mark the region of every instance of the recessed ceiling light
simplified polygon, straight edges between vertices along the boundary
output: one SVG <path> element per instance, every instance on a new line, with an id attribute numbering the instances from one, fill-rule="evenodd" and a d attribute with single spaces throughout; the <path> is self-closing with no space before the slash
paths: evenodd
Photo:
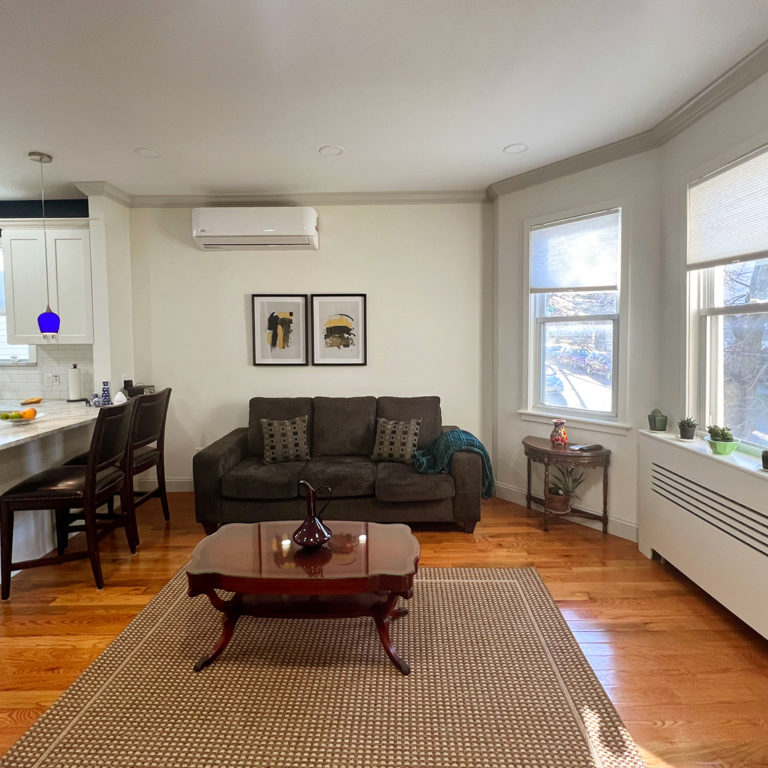
<path id="1" fill-rule="evenodd" d="M 160 151 L 155 149 L 144 147 L 138 147 L 133 150 L 139 156 L 150 159 L 157 159 L 162 157 L 164 155 Z"/>
<path id="2" fill-rule="evenodd" d="M 336 145 L 323 145 L 317 150 L 321 155 L 328 156 L 333 156 L 333 157 L 342 155 L 345 151 L 343 147 Z"/>
<path id="3" fill-rule="evenodd" d="M 503 148 L 503 152 L 510 154 L 516 154 L 524 152 L 528 149 L 528 145 L 524 143 L 513 143 L 508 145 Z"/>

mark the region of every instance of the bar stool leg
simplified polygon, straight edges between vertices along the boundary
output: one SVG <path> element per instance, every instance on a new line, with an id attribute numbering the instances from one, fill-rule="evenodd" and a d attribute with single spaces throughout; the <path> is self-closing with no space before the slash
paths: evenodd
<path id="1" fill-rule="evenodd" d="M 131 554 L 135 553 L 140 542 L 137 524 L 136 512 L 130 478 L 127 478 L 120 492 L 121 504 L 122 512 L 125 518 L 125 526 L 126 536 Z"/>
<path id="2" fill-rule="evenodd" d="M 96 585 L 98 589 L 102 589 L 104 584 L 98 547 L 98 534 L 95 517 L 95 509 L 89 506 L 84 509 L 86 539 L 89 556 Z"/>
<path id="3" fill-rule="evenodd" d="M 57 547 L 57 554 L 63 555 L 68 545 L 68 536 L 69 510 L 57 509 L 55 512 Z"/>
<path id="4" fill-rule="evenodd" d="M 9 599 L 10 593 L 12 554 L 13 531 L 14 525 L 14 511 L 5 503 L 1 503 L 0 508 L 0 559 L 1 563 L 0 572 L 0 577 L 2 580 L 2 592 L 1 597 L 3 601 Z"/>
<path id="5" fill-rule="evenodd" d="M 166 488 L 165 472 L 164 465 L 164 457 L 161 455 L 158 460 L 156 467 L 157 472 L 158 492 L 160 498 L 163 514 L 165 521 L 170 521 L 170 516 Z"/>

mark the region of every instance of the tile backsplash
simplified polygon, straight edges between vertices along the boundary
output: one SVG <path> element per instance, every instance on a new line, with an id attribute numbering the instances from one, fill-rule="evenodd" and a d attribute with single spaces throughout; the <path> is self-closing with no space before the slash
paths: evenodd
<path id="1" fill-rule="evenodd" d="M 69 395 L 68 378 L 68 369 L 76 362 L 81 371 L 83 397 L 92 395 L 95 391 L 94 386 L 93 355 L 91 345 L 58 344 L 37 345 L 37 364 L 18 366 L 0 366 L 0 399 L 11 400 L 37 396 L 53 399 L 67 399 Z"/>

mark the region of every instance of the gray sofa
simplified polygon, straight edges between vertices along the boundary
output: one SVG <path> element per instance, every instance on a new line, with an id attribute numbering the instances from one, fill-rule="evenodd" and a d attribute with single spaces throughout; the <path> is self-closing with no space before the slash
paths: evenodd
<path id="1" fill-rule="evenodd" d="M 401 421 L 422 418 L 417 448 L 425 448 L 443 432 L 439 397 L 366 397 L 342 398 L 317 397 L 275 398 L 254 397 L 249 404 L 249 427 L 238 428 L 196 454 L 193 460 L 196 517 L 208 534 L 228 522 L 255 522 L 276 519 L 303 519 L 306 509 L 304 499 L 298 496 L 298 481 L 304 479 L 315 487 L 330 486 L 334 497 L 324 513 L 324 519 L 349 519 L 382 522 L 455 522 L 471 533 L 480 517 L 482 467 L 480 455 L 468 452 L 454 453 L 449 473 L 420 474 L 409 464 L 371 460 L 378 417 Z M 284 420 L 307 415 L 310 460 L 265 464 L 261 419 Z"/>

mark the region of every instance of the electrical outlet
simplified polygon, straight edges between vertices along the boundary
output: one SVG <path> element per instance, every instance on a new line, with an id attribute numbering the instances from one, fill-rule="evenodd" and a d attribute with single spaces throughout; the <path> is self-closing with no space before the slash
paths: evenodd
<path id="1" fill-rule="evenodd" d="M 55 385 L 57 385 L 61 383 L 61 379 L 60 375 L 56 374 L 52 374 L 52 378 L 54 386 Z"/>

